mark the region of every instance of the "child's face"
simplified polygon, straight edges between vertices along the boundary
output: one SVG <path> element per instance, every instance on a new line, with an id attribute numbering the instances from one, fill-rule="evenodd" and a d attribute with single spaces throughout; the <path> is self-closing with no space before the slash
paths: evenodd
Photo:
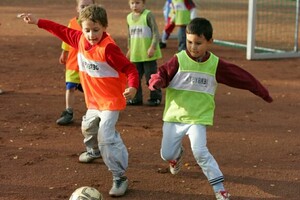
<path id="1" fill-rule="evenodd" d="M 76 9 L 79 14 L 83 9 L 89 5 L 93 4 L 93 0 L 79 0 L 78 3 L 78 4 Z"/>
<path id="2" fill-rule="evenodd" d="M 187 42 L 186 40 L 187 49 L 194 58 L 199 58 L 204 56 L 209 46 L 212 42 L 214 40 L 210 39 L 208 42 L 206 39 L 203 35 L 199 36 L 195 34 L 186 34 L 186 36 Z"/>
<path id="3" fill-rule="evenodd" d="M 99 43 L 103 35 L 103 31 L 104 33 L 106 29 L 106 27 L 102 26 L 100 23 L 91 21 L 92 20 L 84 20 L 86 21 L 82 21 L 81 26 L 82 24 L 82 31 L 84 35 L 84 36 L 91 45 L 94 45 Z"/>
<path id="4" fill-rule="evenodd" d="M 142 0 L 129 0 L 129 4 L 130 8 L 132 11 L 132 12 L 137 13 L 141 13 L 144 8 L 144 4 Z"/>

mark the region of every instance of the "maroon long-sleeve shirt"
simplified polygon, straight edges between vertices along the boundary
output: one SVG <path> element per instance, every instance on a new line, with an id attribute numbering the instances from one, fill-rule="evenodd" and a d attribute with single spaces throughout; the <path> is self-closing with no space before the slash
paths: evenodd
<path id="1" fill-rule="evenodd" d="M 250 73 L 234 64 L 225 61 L 219 58 L 216 74 L 216 79 L 218 83 L 221 83 L 235 88 L 247 90 L 260 97 L 269 103 L 273 101 L 272 97 L 269 94 L 268 90 L 253 76 Z M 159 67 L 157 74 L 152 75 L 149 88 L 153 87 L 156 88 L 166 88 L 177 72 L 179 67 L 177 56 L 174 56 L 166 63 Z M 201 62 L 206 61 L 209 57 L 211 53 L 207 52 L 205 57 L 203 58 Z M 192 57 L 187 50 L 189 57 L 196 61 L 196 59 Z"/>

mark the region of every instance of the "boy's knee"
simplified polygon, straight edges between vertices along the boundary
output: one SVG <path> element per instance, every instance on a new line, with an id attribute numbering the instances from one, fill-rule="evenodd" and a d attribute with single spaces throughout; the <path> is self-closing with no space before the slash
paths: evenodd
<path id="1" fill-rule="evenodd" d="M 83 137 L 87 137 L 91 135 L 97 135 L 100 121 L 100 118 L 98 117 L 94 117 L 88 118 L 85 116 L 83 116 L 81 127 L 82 133 L 85 136 Z"/>
<path id="2" fill-rule="evenodd" d="M 201 147 L 203 148 L 193 149 L 192 148 L 193 155 L 196 160 L 201 162 L 202 161 L 206 159 L 210 156 L 210 154 L 207 147 Z"/>

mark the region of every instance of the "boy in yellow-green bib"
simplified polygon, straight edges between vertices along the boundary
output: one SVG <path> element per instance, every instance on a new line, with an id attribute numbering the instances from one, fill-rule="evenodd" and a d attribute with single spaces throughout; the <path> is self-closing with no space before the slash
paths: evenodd
<path id="1" fill-rule="evenodd" d="M 128 38 L 128 49 L 127 56 L 133 64 L 134 63 L 139 73 L 139 77 L 140 83 L 137 93 L 134 99 L 128 101 L 126 105 L 143 105 L 143 93 L 141 83 L 141 81 L 144 74 L 145 76 L 147 86 L 151 75 L 157 72 L 157 59 L 162 57 L 160 48 L 159 47 L 159 34 L 157 25 L 154 16 L 151 11 L 145 8 L 145 0 L 129 0 L 129 5 L 132 12 L 128 14 L 127 18 L 128 30 L 129 31 Z M 162 95 L 161 90 L 159 89 L 154 91 L 150 91 L 150 97 L 146 103 L 150 106 L 157 106 L 161 103 Z"/>
<path id="2" fill-rule="evenodd" d="M 225 84 L 232 87 L 247 90 L 260 97 L 267 102 L 272 102 L 273 100 L 268 91 L 262 84 L 249 73 L 243 69 L 218 57 L 208 50 L 209 46 L 213 43 L 213 29 L 211 24 L 206 18 L 194 18 L 188 25 L 186 29 L 186 43 L 187 49 L 178 53 L 167 62 L 159 67 L 159 71 L 151 76 L 149 83 L 149 89 L 154 90 L 166 87 L 165 107 L 163 115 L 163 134 L 161 146 L 161 158 L 169 163 L 170 172 L 175 175 L 180 171 L 184 150 L 182 143 L 183 138 L 187 135 L 190 139 L 190 143 L 194 158 L 207 178 L 213 189 L 217 200 L 229 200 L 229 194 L 225 189 L 223 184 L 224 178 L 222 173 L 216 161 L 207 148 L 206 131 L 206 126 L 213 126 L 213 121 L 215 106 L 215 102 L 214 98 L 218 83 Z"/>

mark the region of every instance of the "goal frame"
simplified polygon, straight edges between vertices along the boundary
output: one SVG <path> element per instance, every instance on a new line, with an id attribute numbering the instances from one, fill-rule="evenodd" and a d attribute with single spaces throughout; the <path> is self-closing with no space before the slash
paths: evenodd
<path id="1" fill-rule="evenodd" d="M 257 7 L 257 0 L 249 0 L 248 7 L 248 23 L 247 38 L 246 53 L 246 57 L 248 60 L 263 59 L 289 58 L 293 58 L 300 57 L 300 53 L 298 47 L 298 42 L 299 22 L 299 0 L 296 1 L 296 10 L 295 23 L 294 44 L 294 49 L 290 51 L 286 51 L 273 49 L 265 48 L 256 46 L 256 29 Z M 263 51 L 261 52 L 255 52 L 256 49 Z"/>

